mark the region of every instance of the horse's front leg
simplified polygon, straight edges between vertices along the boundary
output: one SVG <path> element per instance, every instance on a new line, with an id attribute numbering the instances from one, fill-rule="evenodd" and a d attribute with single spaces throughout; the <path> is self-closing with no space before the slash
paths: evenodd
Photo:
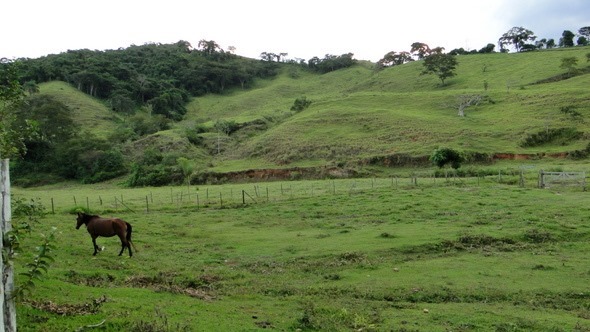
<path id="1" fill-rule="evenodd" d="M 99 249 L 99 248 L 96 242 L 96 237 L 92 237 L 93 247 L 94 245 L 94 251 L 93 255 L 95 256 L 98 253 Z"/>

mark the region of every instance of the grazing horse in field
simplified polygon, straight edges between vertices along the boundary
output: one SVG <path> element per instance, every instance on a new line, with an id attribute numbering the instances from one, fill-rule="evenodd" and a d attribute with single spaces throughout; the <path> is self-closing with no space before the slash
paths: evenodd
<path id="1" fill-rule="evenodd" d="M 78 213 L 76 229 L 79 229 L 83 224 L 86 225 L 88 233 L 90 234 L 94 247 L 94 251 L 93 255 L 96 255 L 99 250 L 99 248 L 96 242 L 96 238 L 100 236 L 107 237 L 111 237 L 116 235 L 120 238 L 122 247 L 119 256 L 121 256 L 125 249 L 128 248 L 130 258 L 132 255 L 132 251 L 131 246 L 135 247 L 131 241 L 132 227 L 129 223 L 117 218 L 105 218 L 95 215 L 91 215 L 84 213 Z"/>

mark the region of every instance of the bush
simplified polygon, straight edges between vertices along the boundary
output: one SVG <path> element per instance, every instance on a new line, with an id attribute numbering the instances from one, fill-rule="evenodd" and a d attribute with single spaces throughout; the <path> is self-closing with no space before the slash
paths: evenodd
<path id="1" fill-rule="evenodd" d="M 438 148 L 431 154 L 430 159 L 434 164 L 440 168 L 444 167 L 447 164 L 451 164 L 452 168 L 457 169 L 461 166 L 460 165 L 464 160 L 463 156 L 458 152 L 450 148 Z"/>
<path id="2" fill-rule="evenodd" d="M 299 112 L 309 107 L 312 102 L 313 101 L 309 100 L 304 96 L 297 98 L 294 102 L 291 108 L 292 111 Z"/>
<path id="3" fill-rule="evenodd" d="M 552 129 L 543 130 L 536 133 L 530 134 L 524 138 L 522 140 L 519 144 L 520 147 L 533 147 L 538 146 L 549 143 L 553 143 L 565 145 L 568 142 L 578 139 L 582 136 L 582 132 L 578 131 L 574 128 L 550 128 Z"/>
<path id="4" fill-rule="evenodd" d="M 171 166 L 157 165 L 146 165 L 134 164 L 130 175 L 124 184 L 130 187 L 153 186 L 162 186 L 172 184 L 181 184 L 183 178 L 181 172 L 177 169 Z"/>
<path id="5" fill-rule="evenodd" d="M 217 120 L 215 124 L 214 123 L 214 128 L 219 132 L 221 132 L 227 135 L 230 135 L 239 129 L 240 129 L 240 125 L 233 120 Z"/>

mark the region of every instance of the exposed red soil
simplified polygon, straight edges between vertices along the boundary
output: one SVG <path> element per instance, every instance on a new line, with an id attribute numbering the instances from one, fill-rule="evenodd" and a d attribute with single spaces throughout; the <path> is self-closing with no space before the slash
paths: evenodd
<path id="1" fill-rule="evenodd" d="M 521 160 L 540 159 L 545 157 L 552 158 L 565 158 L 568 156 L 568 152 L 558 152 L 556 153 L 548 153 L 526 154 L 502 153 L 497 153 L 493 155 L 492 159 L 495 160 L 497 159 L 502 160 Z"/>
<path id="2" fill-rule="evenodd" d="M 205 174 L 201 180 L 211 183 L 238 182 L 285 180 L 310 179 L 341 178 L 350 178 L 358 175 L 354 169 L 332 166 L 320 166 L 316 167 L 300 167 L 269 169 L 254 169 L 223 173 L 217 173 L 213 172 Z M 357 163 L 358 166 L 366 166 L 370 165 L 390 167 L 417 166 L 426 166 L 430 165 L 429 156 L 394 155 L 378 156 L 362 160 Z M 547 158 L 566 158 L 569 152 L 559 152 L 557 153 L 517 154 L 513 153 L 496 153 L 485 157 L 480 157 L 476 162 L 490 163 L 496 160 L 527 160 Z"/>

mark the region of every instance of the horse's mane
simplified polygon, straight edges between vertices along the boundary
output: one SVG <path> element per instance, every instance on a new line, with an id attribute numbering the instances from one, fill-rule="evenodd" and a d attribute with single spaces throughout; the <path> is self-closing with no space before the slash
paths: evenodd
<path id="1" fill-rule="evenodd" d="M 100 216 L 96 215 L 92 215 L 82 212 L 82 214 L 83 218 L 87 220 L 93 218 L 100 218 Z"/>

